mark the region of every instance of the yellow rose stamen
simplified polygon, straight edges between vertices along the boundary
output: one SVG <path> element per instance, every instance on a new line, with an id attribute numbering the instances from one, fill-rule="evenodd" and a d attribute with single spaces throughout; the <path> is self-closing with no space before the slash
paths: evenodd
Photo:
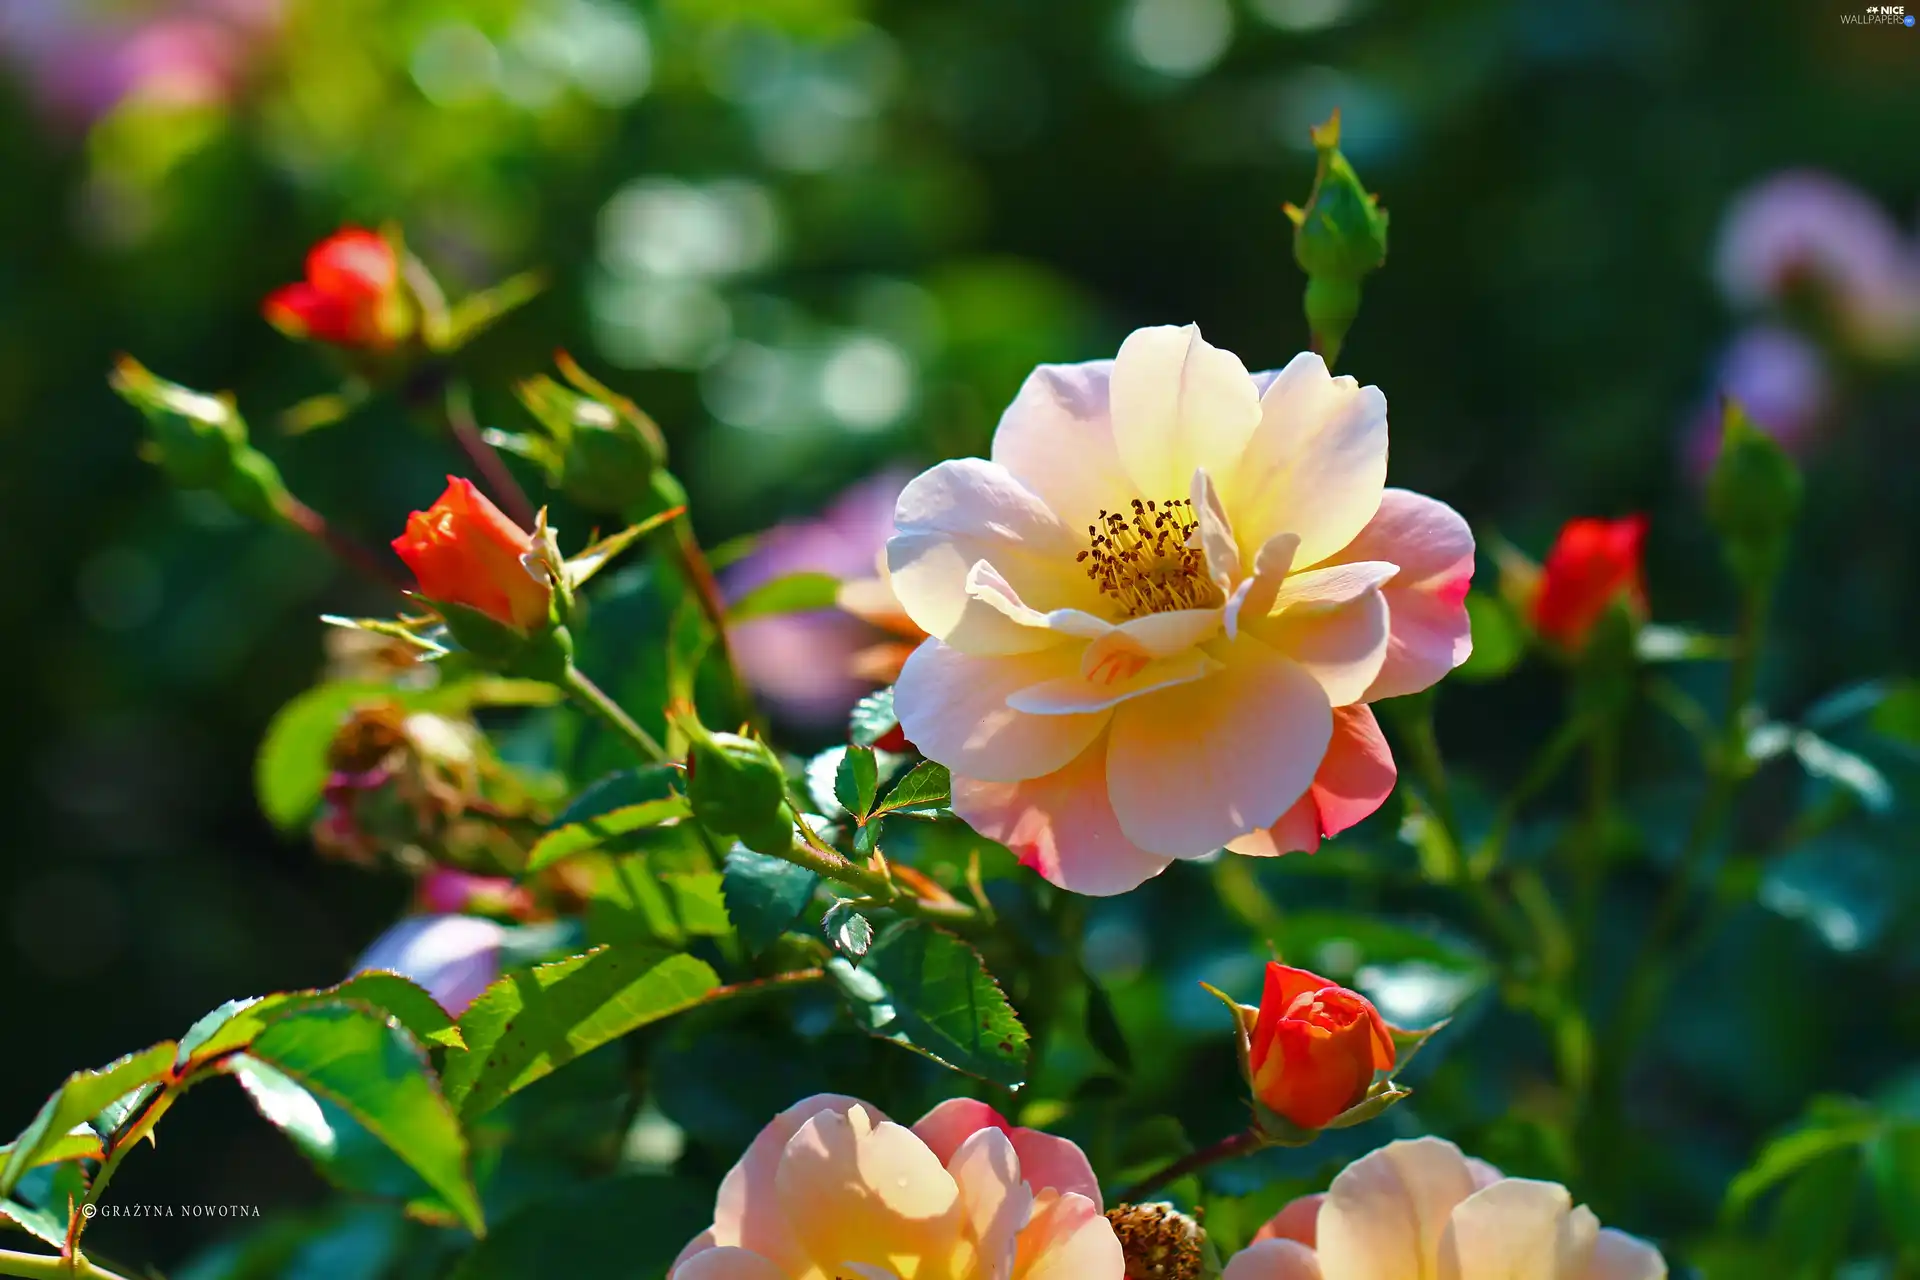
<path id="1" fill-rule="evenodd" d="M 1135 499 L 1131 503 L 1131 516 L 1101 510 L 1098 523 L 1089 526 L 1089 548 L 1076 556 L 1102 595 L 1110 597 L 1130 618 L 1177 610 L 1217 607 L 1223 602 L 1219 588 L 1208 578 L 1202 551 L 1188 542 L 1198 525 L 1189 499 L 1173 499 L 1160 503 Z"/>

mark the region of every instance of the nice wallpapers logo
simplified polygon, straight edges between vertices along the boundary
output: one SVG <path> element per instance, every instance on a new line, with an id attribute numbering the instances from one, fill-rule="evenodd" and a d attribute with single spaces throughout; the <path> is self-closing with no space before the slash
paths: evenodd
<path id="1" fill-rule="evenodd" d="M 1893 25 L 1911 28 L 1915 25 L 1915 17 L 1907 13 L 1905 6 L 1868 6 L 1864 12 L 1841 14 L 1841 22 L 1845 25 Z"/>

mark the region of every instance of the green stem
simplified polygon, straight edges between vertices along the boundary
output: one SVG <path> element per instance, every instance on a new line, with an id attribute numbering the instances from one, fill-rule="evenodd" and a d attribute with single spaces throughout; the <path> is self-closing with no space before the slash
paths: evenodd
<path id="1" fill-rule="evenodd" d="M 1182 1157 L 1158 1172 L 1110 1197 L 1112 1204 L 1139 1203 L 1147 1196 L 1180 1178 L 1216 1164 L 1251 1154 L 1267 1145 L 1267 1140 L 1258 1130 L 1250 1128 Z"/>
<path id="2" fill-rule="evenodd" d="M 1587 743 L 1587 789 L 1585 815 L 1574 846 L 1576 887 L 1573 936 L 1578 957 L 1593 955 L 1593 937 L 1597 922 L 1607 850 L 1607 837 L 1618 773 L 1621 721 L 1617 712 L 1600 712 Z"/>
<path id="3" fill-rule="evenodd" d="M 955 900 L 941 901 L 926 899 L 904 889 L 888 875 L 854 862 L 822 840 L 805 817 L 795 814 L 800 841 L 773 855 L 811 870 L 822 877 L 854 888 L 866 899 L 861 905 L 883 908 L 943 925 L 962 934 L 978 934 L 988 926 L 984 916 L 977 908 Z"/>
<path id="4" fill-rule="evenodd" d="M 277 504 L 278 514 L 292 527 L 315 540 L 342 562 L 387 589 L 403 594 L 413 589 L 413 583 L 394 566 L 390 556 L 384 556 L 341 531 L 317 511 L 290 493 L 282 491 Z"/>
<path id="5" fill-rule="evenodd" d="M 1498 868 L 1513 827 L 1525 805 L 1555 780 L 1589 732 L 1591 723 L 1588 717 L 1575 717 L 1564 724 L 1534 758 L 1533 764 L 1501 805 L 1487 835 L 1470 858 L 1470 871 L 1478 877 L 1487 877 Z"/>
<path id="6" fill-rule="evenodd" d="M 612 728 L 634 748 L 639 755 L 651 763 L 666 764 L 672 759 L 661 744 L 642 728 L 608 695 L 576 668 L 569 665 L 563 686 L 580 704 Z"/>
<path id="7" fill-rule="evenodd" d="M 82 1280 L 126 1280 L 117 1273 L 104 1269 L 81 1256 L 63 1257 L 23 1253 L 9 1250 L 0 1250 L 0 1276 L 25 1277 L 31 1280 L 73 1280 L 78 1277 Z"/>

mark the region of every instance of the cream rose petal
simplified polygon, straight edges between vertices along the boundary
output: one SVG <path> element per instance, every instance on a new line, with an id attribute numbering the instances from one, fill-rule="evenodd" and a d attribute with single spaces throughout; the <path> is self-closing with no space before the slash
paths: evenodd
<path id="1" fill-rule="evenodd" d="M 1066 767 L 1039 778 L 998 784 L 954 775 L 952 787 L 952 811 L 981 834 L 1008 846 L 1022 862 L 1059 887 L 1091 896 L 1108 896 L 1128 891 L 1164 870 L 1172 859 L 1142 849 L 1124 835 L 1108 796 L 1108 744 L 1103 736 Z"/>
<path id="2" fill-rule="evenodd" d="M 1274 608 L 1299 546 L 1298 535 L 1282 532 L 1270 538 L 1255 553 L 1252 575 L 1241 582 L 1231 594 L 1223 611 L 1223 629 L 1229 639 L 1236 638 L 1243 621 L 1252 622 L 1264 620 Z"/>
<path id="3" fill-rule="evenodd" d="M 761 1255 L 746 1249 L 728 1246 L 705 1251 L 679 1264 L 670 1272 L 671 1280 L 789 1280 L 789 1274 Z"/>
<path id="4" fill-rule="evenodd" d="M 1124 507 L 1136 493 L 1118 454 L 1109 409 L 1109 389 L 1114 360 L 1100 360 L 1080 364 L 1039 366 L 1030 374 L 1001 418 L 993 439 L 990 457 L 1041 498 L 1078 534 L 1096 522 L 1100 510 Z"/>
<path id="5" fill-rule="evenodd" d="M 1596 1238 L 1594 1250 L 1585 1270 L 1572 1280 L 1666 1280 L 1668 1269 L 1663 1257 L 1653 1246 L 1629 1234 L 1613 1229 L 1602 1229 Z"/>
<path id="6" fill-rule="evenodd" d="M 1115 653 L 1111 660 L 1097 661 L 1090 672 L 1078 671 L 1012 692 L 1007 699 L 1007 705 L 1017 711 L 1041 715 L 1058 715 L 1103 712 L 1126 700 L 1204 678 L 1221 669 L 1220 662 L 1197 648 L 1170 658 L 1154 660 L 1138 655 Z"/>
<path id="7" fill-rule="evenodd" d="M 969 590 L 969 578 L 978 562 L 989 562 L 1019 599 L 1041 610 L 1099 607 L 1098 594 L 1074 560 L 1086 540 L 1069 529 L 1047 505 L 1000 466 L 975 458 L 940 463 L 906 485 L 895 511 L 896 534 L 887 544 L 887 564 L 892 586 L 907 614 L 920 628 L 962 650 L 982 654 L 1022 652 L 1058 642 L 1048 631 L 1022 625 Z"/>
<path id="8" fill-rule="evenodd" d="M 1125 1280 L 1125 1260 L 1118 1239 L 1097 1204 L 1081 1195 L 1046 1192 L 1037 1197 L 1030 1225 L 1021 1232 L 1014 1274 L 1016 1280 Z"/>
<path id="9" fill-rule="evenodd" d="M 1391 793 L 1398 775 L 1388 745 L 1371 708 L 1360 703 L 1335 709 L 1331 743 L 1307 793 L 1272 826 L 1231 841 L 1227 847 L 1236 853 L 1254 856 L 1273 856 L 1290 852 L 1316 852 L 1322 838 L 1336 835 L 1374 813 Z"/>
<path id="10" fill-rule="evenodd" d="M 1135 331 L 1123 342 L 1111 372 L 1110 407 L 1114 438 L 1121 463 L 1139 493 L 1154 500 L 1188 496 L 1193 471 L 1200 467 L 1218 476 L 1230 472 L 1260 420 L 1260 400 L 1250 377 L 1237 355 L 1206 343 L 1196 326 L 1147 328 Z"/>
<path id="11" fill-rule="evenodd" d="M 1203 857 L 1243 833 L 1270 825 L 1306 791 L 1332 736 L 1331 706 L 1319 682 L 1305 667 L 1248 635 L 1214 648 L 1225 667 L 1204 680 L 1144 695 L 1120 704 L 1113 713 L 1108 760 L 1108 791 L 1122 831 L 1136 845 L 1151 852 L 1181 858 Z"/>
<path id="12" fill-rule="evenodd" d="M 1352 1163 L 1334 1179 L 1318 1217 L 1316 1249 L 1328 1280 L 1367 1280 L 1390 1276 L 1398 1280 L 1437 1280 L 1440 1243 L 1454 1209 L 1475 1192 L 1473 1175 L 1459 1149 L 1450 1142 L 1431 1137 L 1393 1142 Z"/>
<path id="13" fill-rule="evenodd" d="M 1331 705 L 1337 708 L 1361 701 L 1385 662 L 1388 647 L 1390 615 L 1384 596 L 1376 587 L 1345 603 L 1326 608 L 1292 609 L 1246 627 L 1247 631 L 1301 665 L 1320 683 Z"/>
<path id="14" fill-rule="evenodd" d="M 1070 648 L 1056 647 L 1041 652 L 988 657 L 966 655 L 936 640 L 928 640 L 908 658 L 895 685 L 895 706 L 904 733 L 925 755 L 946 765 L 953 773 L 985 781 L 1013 782 L 1048 774 L 1072 761 L 1095 739 L 1110 716 L 1108 712 L 1036 715 L 1014 709 L 1007 704 L 1011 694 L 1057 679 L 1078 678 L 1079 654 Z"/>
<path id="15" fill-rule="evenodd" d="M 858 1262 L 887 1267 L 896 1256 L 947 1262 L 963 1237 L 964 1219 L 957 1182 L 910 1129 L 890 1122 L 873 1122 L 863 1110 L 846 1112 L 825 1111 L 808 1120 L 787 1144 L 775 1178 L 781 1209 L 809 1261 L 816 1263 Z"/>
<path id="16" fill-rule="evenodd" d="M 1282 1239 L 1266 1239 L 1252 1244 L 1229 1261 L 1222 1275 L 1222 1280 L 1323 1280 L 1323 1272 L 1312 1249 L 1295 1241 Z"/>
<path id="17" fill-rule="evenodd" d="M 1505 1179 L 1474 1193 L 1454 1209 L 1439 1246 L 1438 1280 L 1567 1280 L 1583 1271 L 1598 1229 L 1592 1214 L 1584 1209 L 1574 1210 L 1568 1190 L 1559 1184 L 1520 1179 Z"/>
<path id="18" fill-rule="evenodd" d="M 1294 531 L 1302 540 L 1295 563 L 1309 567 L 1338 552 L 1355 538 L 1377 511 L 1384 486 L 1387 460 L 1386 400 L 1376 387 L 1360 387 L 1351 377 L 1331 378 L 1319 356 L 1303 352 L 1272 380 L 1261 397 L 1259 425 L 1248 440 L 1225 499 L 1243 550 L 1257 547 L 1277 533 Z"/>
<path id="19" fill-rule="evenodd" d="M 1384 588 L 1390 612 L 1390 636 L 1387 659 L 1365 699 L 1369 702 L 1424 690 L 1467 659 L 1473 649 L 1465 599 L 1474 571 L 1475 543 L 1466 521 L 1447 504 L 1406 490 L 1389 488 L 1384 492 L 1377 512 L 1361 533 L 1329 562 L 1329 566 L 1358 561 L 1390 561 L 1401 569 Z"/>
<path id="20" fill-rule="evenodd" d="M 717 1195 L 713 1227 L 705 1238 L 712 1244 L 745 1247 L 793 1270 L 806 1265 L 799 1245 L 787 1229 L 780 1206 L 776 1180 L 780 1162 L 789 1141 L 808 1121 L 823 1113 L 843 1114 L 858 1108 L 873 1122 L 885 1119 L 881 1113 L 861 1101 L 845 1095 L 821 1094 L 809 1097 L 778 1115 L 762 1129 L 746 1152 L 724 1178 Z"/>
<path id="21" fill-rule="evenodd" d="M 1290 1202 L 1254 1234 L 1254 1242 L 1272 1239 L 1296 1241 L 1311 1248 L 1317 1241 L 1317 1223 L 1321 1207 L 1326 1198 L 1324 1192 L 1298 1198 Z"/>
<path id="22" fill-rule="evenodd" d="M 1011 1269 L 1018 1233 L 1027 1223 L 1034 1203 L 1034 1191 L 1024 1179 L 1021 1162 L 1007 1134 L 997 1128 L 983 1128 L 968 1138 L 945 1164 L 958 1188 L 972 1235 L 978 1246 L 980 1280 L 1005 1280 Z"/>

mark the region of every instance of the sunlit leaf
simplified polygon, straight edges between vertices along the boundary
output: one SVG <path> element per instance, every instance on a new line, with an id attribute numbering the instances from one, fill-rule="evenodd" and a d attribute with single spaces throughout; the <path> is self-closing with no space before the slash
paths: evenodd
<path id="1" fill-rule="evenodd" d="M 176 1045 L 170 1040 L 124 1057 L 99 1069 L 73 1073 L 46 1101 L 30 1123 L 10 1145 L 4 1162 L 0 1164 L 0 1197 L 8 1197 L 26 1172 L 44 1162 L 45 1153 L 68 1142 L 72 1133 L 118 1099 L 150 1083 L 167 1077 L 175 1059 Z"/>
<path id="2" fill-rule="evenodd" d="M 894 1041 L 951 1067 L 1009 1087 L 1018 1087 L 1026 1078 L 1030 1048 L 1028 1034 L 977 953 L 957 937 L 919 922 L 902 922 L 883 933 L 858 968 L 838 957 L 827 966 L 859 1023 L 873 1035 Z"/>
<path id="3" fill-rule="evenodd" d="M 722 887 L 728 913 L 750 955 L 758 955 L 795 922 L 819 884 L 818 873 L 779 858 L 753 852 L 737 846 L 727 855 Z"/>
<path id="4" fill-rule="evenodd" d="M 757 619 L 794 613 L 818 611 L 835 607 L 840 580 L 829 574 L 814 572 L 801 572 L 773 579 L 747 592 L 729 606 L 726 619 L 731 626 Z"/>

